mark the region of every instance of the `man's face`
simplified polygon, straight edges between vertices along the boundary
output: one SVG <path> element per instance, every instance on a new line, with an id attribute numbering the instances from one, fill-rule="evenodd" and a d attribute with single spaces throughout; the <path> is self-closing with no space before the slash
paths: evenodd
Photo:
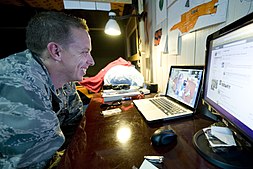
<path id="1" fill-rule="evenodd" d="M 79 81 L 83 80 L 83 76 L 85 75 L 88 68 L 90 66 L 94 65 L 94 61 L 90 53 L 91 51 L 91 40 L 89 35 L 87 31 L 82 29 L 72 29 L 72 42 L 69 44 L 67 49 L 64 49 L 64 56 L 62 61 L 64 68 L 63 66 L 63 70 L 64 76 L 65 76 L 67 81 Z"/>

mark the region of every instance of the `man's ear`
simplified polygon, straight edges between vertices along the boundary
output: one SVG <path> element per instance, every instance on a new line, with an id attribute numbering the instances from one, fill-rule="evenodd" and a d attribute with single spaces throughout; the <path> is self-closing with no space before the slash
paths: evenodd
<path id="1" fill-rule="evenodd" d="M 47 48 L 50 55 L 52 59 L 54 59 L 56 61 L 61 61 L 62 57 L 61 53 L 62 51 L 62 49 L 60 45 L 54 42 L 50 42 L 49 44 L 48 42 Z"/>

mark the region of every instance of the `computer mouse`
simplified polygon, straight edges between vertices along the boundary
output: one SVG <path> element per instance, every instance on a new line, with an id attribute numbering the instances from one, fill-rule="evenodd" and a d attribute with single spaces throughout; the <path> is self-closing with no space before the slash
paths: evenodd
<path id="1" fill-rule="evenodd" d="M 169 129 L 157 129 L 153 134 L 151 137 L 151 139 L 152 145 L 159 146 L 168 145 L 176 140 L 177 136 L 175 132 L 173 130 Z"/>

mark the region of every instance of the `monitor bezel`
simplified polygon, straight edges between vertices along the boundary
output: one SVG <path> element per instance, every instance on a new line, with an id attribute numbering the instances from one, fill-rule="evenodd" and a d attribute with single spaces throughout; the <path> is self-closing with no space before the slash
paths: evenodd
<path id="1" fill-rule="evenodd" d="M 170 77 L 171 78 L 172 69 L 174 68 L 179 69 L 194 69 L 203 71 L 202 74 L 200 82 L 200 87 L 199 85 L 197 93 L 199 93 L 196 98 L 196 101 L 193 107 L 190 106 L 182 102 L 180 102 L 172 97 L 168 96 L 167 93 L 168 89 L 169 90 L 168 86 L 169 88 L 168 84 L 166 84 L 167 86 L 166 87 L 165 96 L 169 97 L 169 98 L 175 102 L 180 103 L 178 104 L 182 104 L 188 109 L 194 111 L 196 111 L 197 107 L 199 103 L 200 98 L 202 94 L 203 81 L 204 77 L 204 65 L 171 65 L 169 73 L 169 76 L 167 80 L 168 82 Z"/>
<path id="2" fill-rule="evenodd" d="M 253 143 L 253 136 L 251 136 L 247 133 L 245 128 L 242 127 L 247 127 L 247 129 L 250 129 L 246 126 L 242 126 L 241 122 L 219 106 L 215 107 L 214 106 L 215 103 L 207 97 L 207 91 L 208 79 L 210 64 L 209 65 L 210 59 L 210 45 L 212 45 L 213 40 L 215 40 L 228 34 L 241 28 L 253 23 L 253 13 L 252 13 L 248 15 L 247 15 L 236 21 L 213 33 L 208 36 L 206 41 L 205 68 L 204 76 L 203 93 L 203 98 L 206 103 L 211 106 L 212 109 L 216 112 L 220 114 L 222 118 L 226 120 L 237 132 L 242 133 L 245 138 L 246 136 L 246 139 L 252 143 Z"/>

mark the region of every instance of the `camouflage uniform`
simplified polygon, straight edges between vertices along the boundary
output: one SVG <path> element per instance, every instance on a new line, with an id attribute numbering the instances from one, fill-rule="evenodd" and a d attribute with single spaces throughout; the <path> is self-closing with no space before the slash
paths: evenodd
<path id="1" fill-rule="evenodd" d="M 65 138 L 61 129 L 61 126 L 72 125 L 78 123 L 83 114 L 83 106 L 79 96 L 77 95 L 74 83 L 69 83 L 63 86 L 63 88 L 56 91 L 46 68 L 38 57 L 32 55 L 29 49 L 0 60 L 0 168 L 43 168 L 57 150 L 61 147 L 64 142 Z"/>

